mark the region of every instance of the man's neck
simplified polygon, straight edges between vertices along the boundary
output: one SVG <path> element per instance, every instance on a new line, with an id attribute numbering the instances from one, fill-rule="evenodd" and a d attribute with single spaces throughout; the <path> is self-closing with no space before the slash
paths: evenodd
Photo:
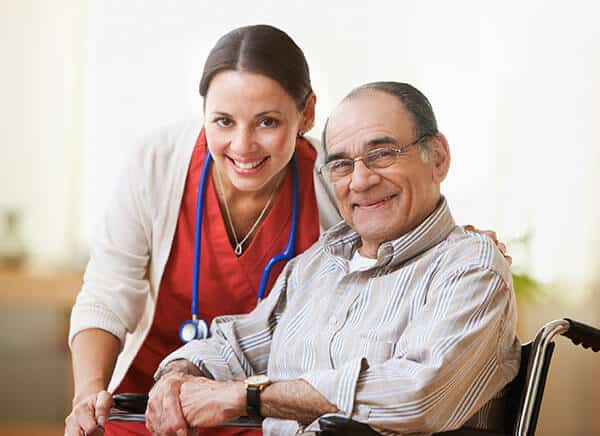
<path id="1" fill-rule="evenodd" d="M 379 247 L 384 241 L 378 242 L 380 241 L 372 241 L 366 242 L 362 239 L 362 245 L 358 249 L 359 254 L 364 257 L 373 259 L 377 259 L 377 254 Z"/>
<path id="2" fill-rule="evenodd" d="M 423 214 L 415 220 L 413 224 L 404 229 L 398 235 L 391 235 L 387 238 L 374 240 L 366 240 L 361 237 L 361 246 L 357 249 L 361 256 L 369 258 L 376 259 L 379 247 L 386 242 L 397 239 L 408 233 L 417 227 L 422 223 L 435 211 L 442 201 L 441 195 L 439 195 L 431 207 L 427 208 Z"/>

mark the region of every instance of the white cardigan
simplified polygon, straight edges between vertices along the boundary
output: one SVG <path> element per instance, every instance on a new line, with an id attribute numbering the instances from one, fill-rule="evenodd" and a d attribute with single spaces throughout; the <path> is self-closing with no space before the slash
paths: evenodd
<path id="1" fill-rule="evenodd" d="M 99 328 L 111 333 L 121 341 L 122 348 L 108 388 L 111 392 L 119 385 L 146 337 L 152 323 L 161 279 L 170 250 L 174 235 L 191 155 L 202 125 L 202 120 L 179 124 L 160 131 L 145 139 L 140 146 L 136 147 L 124 170 L 98 229 L 90 254 L 90 259 L 85 272 L 83 285 L 72 311 L 69 338 L 69 345 L 78 332 L 91 328 Z M 337 211 L 333 194 L 330 188 L 315 171 L 315 185 L 321 230 L 327 229 L 341 219 Z M 323 153 L 318 142 L 311 139 L 312 144 L 318 152 L 315 168 L 323 161 Z"/>

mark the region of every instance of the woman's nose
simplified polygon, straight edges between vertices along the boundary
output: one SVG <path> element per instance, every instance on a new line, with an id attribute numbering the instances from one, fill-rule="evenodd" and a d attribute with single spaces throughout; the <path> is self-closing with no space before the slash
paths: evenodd
<path id="1" fill-rule="evenodd" d="M 254 133 L 251 128 L 240 127 L 235 131 L 230 143 L 230 149 L 237 153 L 246 153 L 250 151 L 253 151 L 256 147 L 254 140 Z"/>

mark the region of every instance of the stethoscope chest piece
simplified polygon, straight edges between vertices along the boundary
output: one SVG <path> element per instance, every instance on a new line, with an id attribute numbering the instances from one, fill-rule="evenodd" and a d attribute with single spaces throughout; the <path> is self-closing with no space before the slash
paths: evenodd
<path id="1" fill-rule="evenodd" d="M 193 340 L 200 339 L 204 339 L 208 338 L 209 334 L 209 328 L 207 323 L 202 319 L 198 319 L 196 320 L 188 320 L 182 323 L 179 332 L 179 337 L 183 343 L 187 343 Z"/>

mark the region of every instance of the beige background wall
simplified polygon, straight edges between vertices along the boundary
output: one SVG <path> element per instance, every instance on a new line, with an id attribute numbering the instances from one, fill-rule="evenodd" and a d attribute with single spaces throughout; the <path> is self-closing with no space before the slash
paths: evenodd
<path id="1" fill-rule="evenodd" d="M 318 98 L 316 137 L 331 107 L 353 86 L 371 80 L 387 79 L 413 82 L 431 98 L 442 129 L 450 140 L 453 156 L 451 175 L 444 188 L 459 222 L 495 229 L 507 242 L 529 231 L 534 235 L 528 247 L 511 246 L 516 270 L 526 270 L 545 286 L 545 296 L 522 307 L 524 337 L 530 338 L 545 321 L 566 315 L 600 325 L 600 274 L 598 269 L 600 208 L 596 200 L 600 177 L 600 135 L 597 125 L 600 113 L 600 29 L 595 22 L 600 10 L 596 2 L 545 1 L 485 3 L 475 1 L 331 2 L 287 2 L 263 1 L 216 4 L 195 1 L 37 0 L 0 0 L 0 133 L 0 209 L 19 209 L 22 213 L 21 233 L 33 263 L 39 266 L 72 296 L 55 298 L 50 286 L 37 284 L 35 291 L 49 294 L 43 304 L 32 304 L 29 288 L 17 287 L 22 298 L 15 298 L 8 281 L 0 280 L 0 310 L 3 387 L 22 393 L 22 407 L 0 403 L 0 408 L 17 417 L 15 410 L 33 408 L 23 419 L 60 428 L 69 386 L 64 340 L 67 301 L 76 293 L 76 284 L 65 285 L 63 270 L 78 269 L 85 261 L 93 231 L 127 150 L 139 135 L 173 121 L 199 116 L 202 108 L 196 90 L 204 58 L 218 36 L 239 25 L 261 22 L 274 24 L 288 31 L 306 52 Z M 538 434 L 549 435 L 600 435 L 600 422 L 596 413 L 600 392 L 600 358 L 559 340 Z M 17 321 L 25 322 L 34 339 L 23 340 Z M 22 273 L 21 283 L 45 283 Z M 35 359 L 40 348 L 46 352 L 47 359 Z M 44 382 L 36 382 L 41 374 L 48 374 Z M 29 393 L 39 400 L 27 403 Z"/>

